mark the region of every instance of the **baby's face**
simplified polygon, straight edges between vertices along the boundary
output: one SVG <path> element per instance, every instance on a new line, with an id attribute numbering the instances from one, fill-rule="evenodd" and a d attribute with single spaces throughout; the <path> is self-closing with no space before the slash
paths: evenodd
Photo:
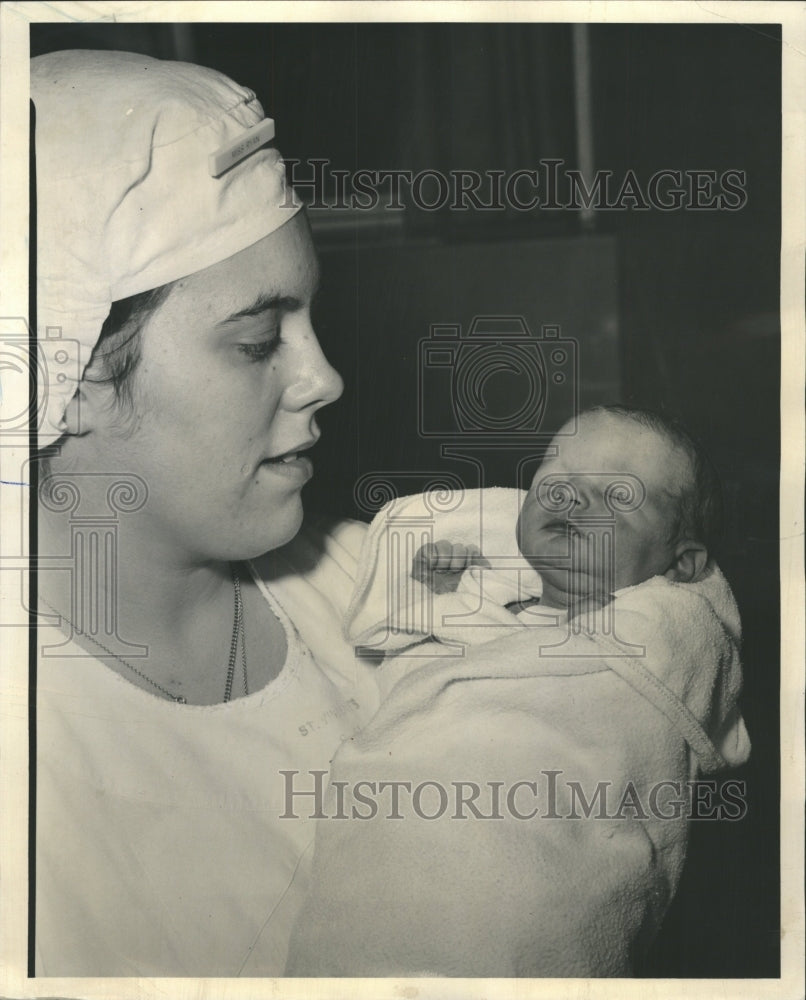
<path id="1" fill-rule="evenodd" d="M 670 540 L 676 509 L 675 495 L 690 473 L 687 457 L 655 432 L 627 418 L 604 412 L 582 415 L 576 435 L 553 440 L 559 454 L 545 458 L 535 476 L 520 513 L 517 530 L 519 548 L 554 593 L 558 591 L 575 598 L 608 594 L 665 573 L 674 561 L 674 547 Z M 633 504 L 626 500 L 626 492 L 617 483 L 628 483 L 636 492 Z M 605 556 L 612 543 L 612 559 Z"/>

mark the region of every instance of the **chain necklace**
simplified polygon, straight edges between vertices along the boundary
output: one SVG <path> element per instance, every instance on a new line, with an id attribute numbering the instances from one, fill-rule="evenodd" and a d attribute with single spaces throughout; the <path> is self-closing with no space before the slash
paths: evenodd
<path id="1" fill-rule="evenodd" d="M 244 691 L 244 695 L 248 695 L 247 664 L 244 616 L 240 580 L 234 564 L 231 568 L 234 590 L 234 612 L 233 629 L 225 687 L 224 702 L 230 701 L 231 697 L 237 651 L 240 639 L 242 655 L 242 671 Z"/>
<path id="2" fill-rule="evenodd" d="M 233 629 L 228 661 L 223 702 L 229 702 L 231 699 L 238 645 L 241 649 L 242 671 L 244 695 L 248 695 L 247 662 L 244 612 L 239 575 L 233 563 L 231 570 L 234 593 L 234 612 Z M 166 698 L 180 704 L 187 704 L 187 698 L 172 693 L 132 664 L 115 653 L 93 636 L 76 626 L 72 620 L 53 607 L 47 600 L 40 596 L 41 600 L 56 614 L 70 625 L 76 635 L 82 636 L 117 661 Z"/>

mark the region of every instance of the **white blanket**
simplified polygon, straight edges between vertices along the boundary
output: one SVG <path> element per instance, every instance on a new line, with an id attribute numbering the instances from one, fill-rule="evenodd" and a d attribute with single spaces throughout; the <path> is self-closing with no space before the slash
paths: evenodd
<path id="1" fill-rule="evenodd" d="M 371 723 L 342 747 L 333 762 L 326 816 L 318 825 L 311 895 L 292 936 L 287 975 L 629 976 L 635 954 L 650 942 L 677 888 L 685 856 L 688 830 L 687 787 L 699 772 L 714 772 L 746 761 L 750 745 L 737 703 L 741 682 L 738 615 L 729 588 L 715 565 L 697 584 L 673 584 L 660 577 L 619 593 L 592 635 L 559 619 L 529 629 L 524 613 L 482 625 L 495 639 L 474 646 L 442 645 L 440 659 L 423 659 L 435 644 L 417 645 L 424 634 L 450 635 L 451 617 L 468 594 L 428 601 L 409 580 L 410 558 L 425 536 L 475 542 L 499 566 L 518 571 L 512 514 L 521 500 L 516 491 L 465 495 L 459 507 L 423 528 L 423 497 L 398 502 L 376 518 L 365 543 L 356 591 L 347 618 L 348 633 L 363 643 L 402 651 L 381 669 L 392 671 L 391 693 Z M 455 638 L 469 625 L 454 618 Z"/>

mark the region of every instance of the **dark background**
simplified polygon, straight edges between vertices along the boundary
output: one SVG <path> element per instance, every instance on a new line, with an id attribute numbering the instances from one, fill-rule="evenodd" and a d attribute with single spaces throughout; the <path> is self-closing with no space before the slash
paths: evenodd
<path id="1" fill-rule="evenodd" d="M 323 264 L 323 284 L 315 319 L 325 351 L 346 379 L 345 397 L 322 416 L 325 436 L 316 456 L 317 475 L 305 493 L 309 507 L 367 518 L 374 507 L 355 485 L 372 474 L 407 493 L 424 488 L 433 476 L 449 470 L 469 484 L 511 485 L 523 485 L 513 455 L 478 442 L 471 465 L 443 453 L 444 440 L 420 434 L 418 386 L 425 385 L 418 349 L 434 323 L 469 325 L 476 314 L 521 315 L 534 334 L 549 323 L 578 343 L 577 404 L 618 401 L 674 412 L 701 438 L 723 477 L 727 502 L 727 535 L 721 562 L 737 596 L 744 624 L 745 716 L 755 752 L 737 777 L 747 782 L 748 816 L 736 823 L 694 822 L 689 859 L 677 897 L 641 973 L 653 977 L 775 977 L 779 975 L 779 570 L 778 566 L 780 150 L 781 33 L 777 25 L 589 25 L 586 60 L 571 25 L 32 25 L 31 55 L 63 48 L 117 48 L 212 65 L 255 90 L 278 129 L 278 145 L 288 160 L 328 159 L 338 169 L 529 169 L 546 157 L 579 166 L 576 102 L 580 94 L 579 57 L 590 74 L 590 130 L 594 166 L 622 178 L 629 168 L 645 183 L 656 169 L 745 170 L 748 202 L 739 212 L 598 211 L 585 220 L 578 211 L 425 212 L 408 203 L 403 213 L 311 213 Z M 545 429 L 565 418 L 568 399 L 549 392 Z M 500 405 L 519 386 L 503 377 L 491 390 Z M 440 390 L 426 388 L 425 404 L 437 406 Z M 449 408 L 432 419 L 450 420 Z"/>

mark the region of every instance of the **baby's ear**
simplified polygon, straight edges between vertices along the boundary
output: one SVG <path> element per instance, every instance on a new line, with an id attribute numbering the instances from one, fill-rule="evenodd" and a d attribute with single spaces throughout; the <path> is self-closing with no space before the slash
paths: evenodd
<path id="1" fill-rule="evenodd" d="M 674 582 L 692 583 L 700 578 L 708 562 L 708 551 L 704 544 L 687 539 L 677 543 L 674 552 L 674 561 L 664 575 L 668 579 Z"/>

